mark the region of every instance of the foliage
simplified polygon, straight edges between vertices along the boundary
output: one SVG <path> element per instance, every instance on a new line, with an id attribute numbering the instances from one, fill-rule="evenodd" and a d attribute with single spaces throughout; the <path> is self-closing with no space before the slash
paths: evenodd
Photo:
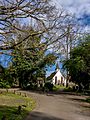
<path id="1" fill-rule="evenodd" d="M 63 89 L 63 92 L 76 92 L 72 89 L 74 88 L 68 87 L 67 87 Z"/>
<path id="2" fill-rule="evenodd" d="M 1 66 L 0 69 L 1 73 L 0 71 L 0 88 L 9 88 L 13 85 L 14 81 L 13 82 L 12 77 L 8 69 L 4 68 Z"/>
<path id="3" fill-rule="evenodd" d="M 88 97 L 85 101 L 89 103 L 90 103 L 90 97 Z"/>
<path id="4" fill-rule="evenodd" d="M 46 82 L 44 86 L 44 89 L 47 91 L 53 91 L 53 84 L 49 82 Z"/>
<path id="5" fill-rule="evenodd" d="M 53 91 L 56 91 L 61 90 L 61 92 L 64 88 L 65 90 L 65 86 L 61 85 L 57 85 L 53 86 Z"/>
<path id="6" fill-rule="evenodd" d="M 0 88 L 10 88 L 10 85 L 8 81 L 6 80 L 4 80 L 0 79 Z"/>
<path id="7" fill-rule="evenodd" d="M 89 88 L 90 80 L 90 36 L 86 37 L 85 41 L 81 43 L 71 51 L 70 55 L 70 59 L 66 61 L 65 60 L 64 67 L 67 68 L 71 77 L 71 79 L 69 79 L 79 85 L 80 90 L 81 89 L 83 88 L 87 89 Z"/>
<path id="8" fill-rule="evenodd" d="M 10 70 L 13 77 L 14 78 L 19 80 L 19 83 L 20 87 L 25 88 L 28 86 L 34 87 L 34 85 L 36 86 L 38 76 L 39 77 L 43 78 L 42 79 L 42 80 L 46 80 L 45 79 L 46 70 L 47 66 L 53 65 L 57 57 L 52 53 L 45 55 L 46 50 L 47 46 L 42 41 L 41 43 L 41 39 L 39 35 L 28 38 L 28 40 L 24 42 L 20 45 L 17 47 L 16 48 L 16 49 L 12 51 L 13 56 L 14 55 L 12 59 L 12 65 L 10 66 Z M 31 32 L 35 33 L 34 32 L 34 30 L 33 30 L 29 27 L 26 26 L 26 28 L 24 27 L 25 31 L 27 28 L 27 33 L 24 34 L 24 36 L 30 33 Z M 17 41 L 21 39 L 21 37 L 19 36 L 17 36 Z"/>

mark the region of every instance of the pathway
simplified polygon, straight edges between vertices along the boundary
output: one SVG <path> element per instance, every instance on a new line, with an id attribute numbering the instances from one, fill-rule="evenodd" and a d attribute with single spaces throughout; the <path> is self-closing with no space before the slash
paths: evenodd
<path id="1" fill-rule="evenodd" d="M 90 120 L 90 104 L 83 102 L 80 101 L 83 99 L 85 99 L 85 96 L 70 95 L 66 94 L 53 94 L 45 95 L 36 93 L 28 92 L 29 95 L 33 97 L 37 100 L 37 105 L 36 109 L 35 109 L 27 116 L 26 120 Z"/>
<path id="2" fill-rule="evenodd" d="M 81 96 L 66 94 L 47 94 L 49 95 L 44 94 L 29 92 L 25 91 L 21 91 L 18 89 L 15 90 L 18 92 L 22 92 L 25 93 L 29 96 L 34 98 L 36 100 L 37 104 L 36 108 L 31 112 L 30 113 L 25 120 L 90 120 L 90 104 L 88 103 L 83 102 L 81 101 L 87 97 L 85 96 Z M 14 91 L 15 89 L 11 89 L 9 90 Z M 2 89 L 1 90 L 2 92 Z"/>

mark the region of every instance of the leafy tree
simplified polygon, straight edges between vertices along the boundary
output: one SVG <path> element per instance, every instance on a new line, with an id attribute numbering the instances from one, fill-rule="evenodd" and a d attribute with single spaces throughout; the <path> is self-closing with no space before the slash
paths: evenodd
<path id="1" fill-rule="evenodd" d="M 64 67 L 67 68 L 71 77 L 71 79 L 69 79 L 79 85 L 79 89 L 85 88 L 83 89 L 88 89 L 90 85 L 90 36 L 87 36 L 83 42 L 79 42 L 81 43 L 71 51 L 70 55 L 70 59 L 66 61 L 65 60 Z"/>
<path id="2" fill-rule="evenodd" d="M 36 85 L 37 81 L 37 77 L 38 78 L 42 77 L 41 78 L 45 79 L 46 69 L 46 67 L 52 65 L 55 61 L 57 57 L 52 53 L 50 54 L 45 55 L 45 54 L 47 50 L 46 48 L 47 48 L 46 44 L 44 44 L 40 36 L 36 35 L 38 36 L 34 36 L 27 39 L 27 41 L 25 41 L 21 44 L 16 47 L 15 50 L 13 50 L 11 54 L 13 54 L 13 56 L 12 63 L 13 63 L 11 67 L 12 73 L 13 76 L 17 76 L 15 77 L 18 78 L 19 82 L 19 84 L 21 87 L 25 87 L 29 84 L 35 83 Z M 30 34 L 30 32 L 37 32 L 35 31 L 29 27 L 24 28 L 27 29 L 27 33 L 24 33 L 23 36 L 28 35 L 26 34 Z M 22 37 L 20 36 L 17 37 L 17 42 L 18 40 L 20 41 Z"/>

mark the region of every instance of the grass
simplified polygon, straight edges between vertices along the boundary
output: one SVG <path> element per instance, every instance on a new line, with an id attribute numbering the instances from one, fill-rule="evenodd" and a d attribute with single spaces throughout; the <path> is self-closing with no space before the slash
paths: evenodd
<path id="1" fill-rule="evenodd" d="M 66 86 L 60 85 L 56 85 L 53 87 L 53 91 L 63 90 L 65 87 Z"/>
<path id="2" fill-rule="evenodd" d="M 66 87 L 62 85 L 56 85 L 53 87 L 53 91 L 59 91 L 60 90 L 64 92 L 73 92 L 73 89 L 70 87 Z"/>
<path id="3" fill-rule="evenodd" d="M 35 102 L 32 98 L 26 97 L 25 97 L 11 93 L 9 93 L 3 92 L 5 93 L 0 94 L 0 120 L 1 120 L 4 114 L 7 118 L 7 120 L 23 120 L 27 115 L 29 111 L 33 111 L 32 110 L 35 106 Z M 18 106 L 22 106 L 21 110 L 21 114 L 18 113 Z"/>
<path id="4" fill-rule="evenodd" d="M 62 90 L 65 92 L 73 92 L 73 89 L 70 87 L 66 87 Z"/>

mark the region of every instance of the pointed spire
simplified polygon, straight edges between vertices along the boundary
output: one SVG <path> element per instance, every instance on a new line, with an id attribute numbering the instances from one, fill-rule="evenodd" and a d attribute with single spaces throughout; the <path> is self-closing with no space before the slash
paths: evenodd
<path id="1" fill-rule="evenodd" d="M 59 68 L 59 64 L 57 62 L 56 67 L 58 70 Z"/>
<path id="2" fill-rule="evenodd" d="M 60 70 L 58 61 L 56 64 L 56 70 L 55 68 L 56 71 Z"/>

